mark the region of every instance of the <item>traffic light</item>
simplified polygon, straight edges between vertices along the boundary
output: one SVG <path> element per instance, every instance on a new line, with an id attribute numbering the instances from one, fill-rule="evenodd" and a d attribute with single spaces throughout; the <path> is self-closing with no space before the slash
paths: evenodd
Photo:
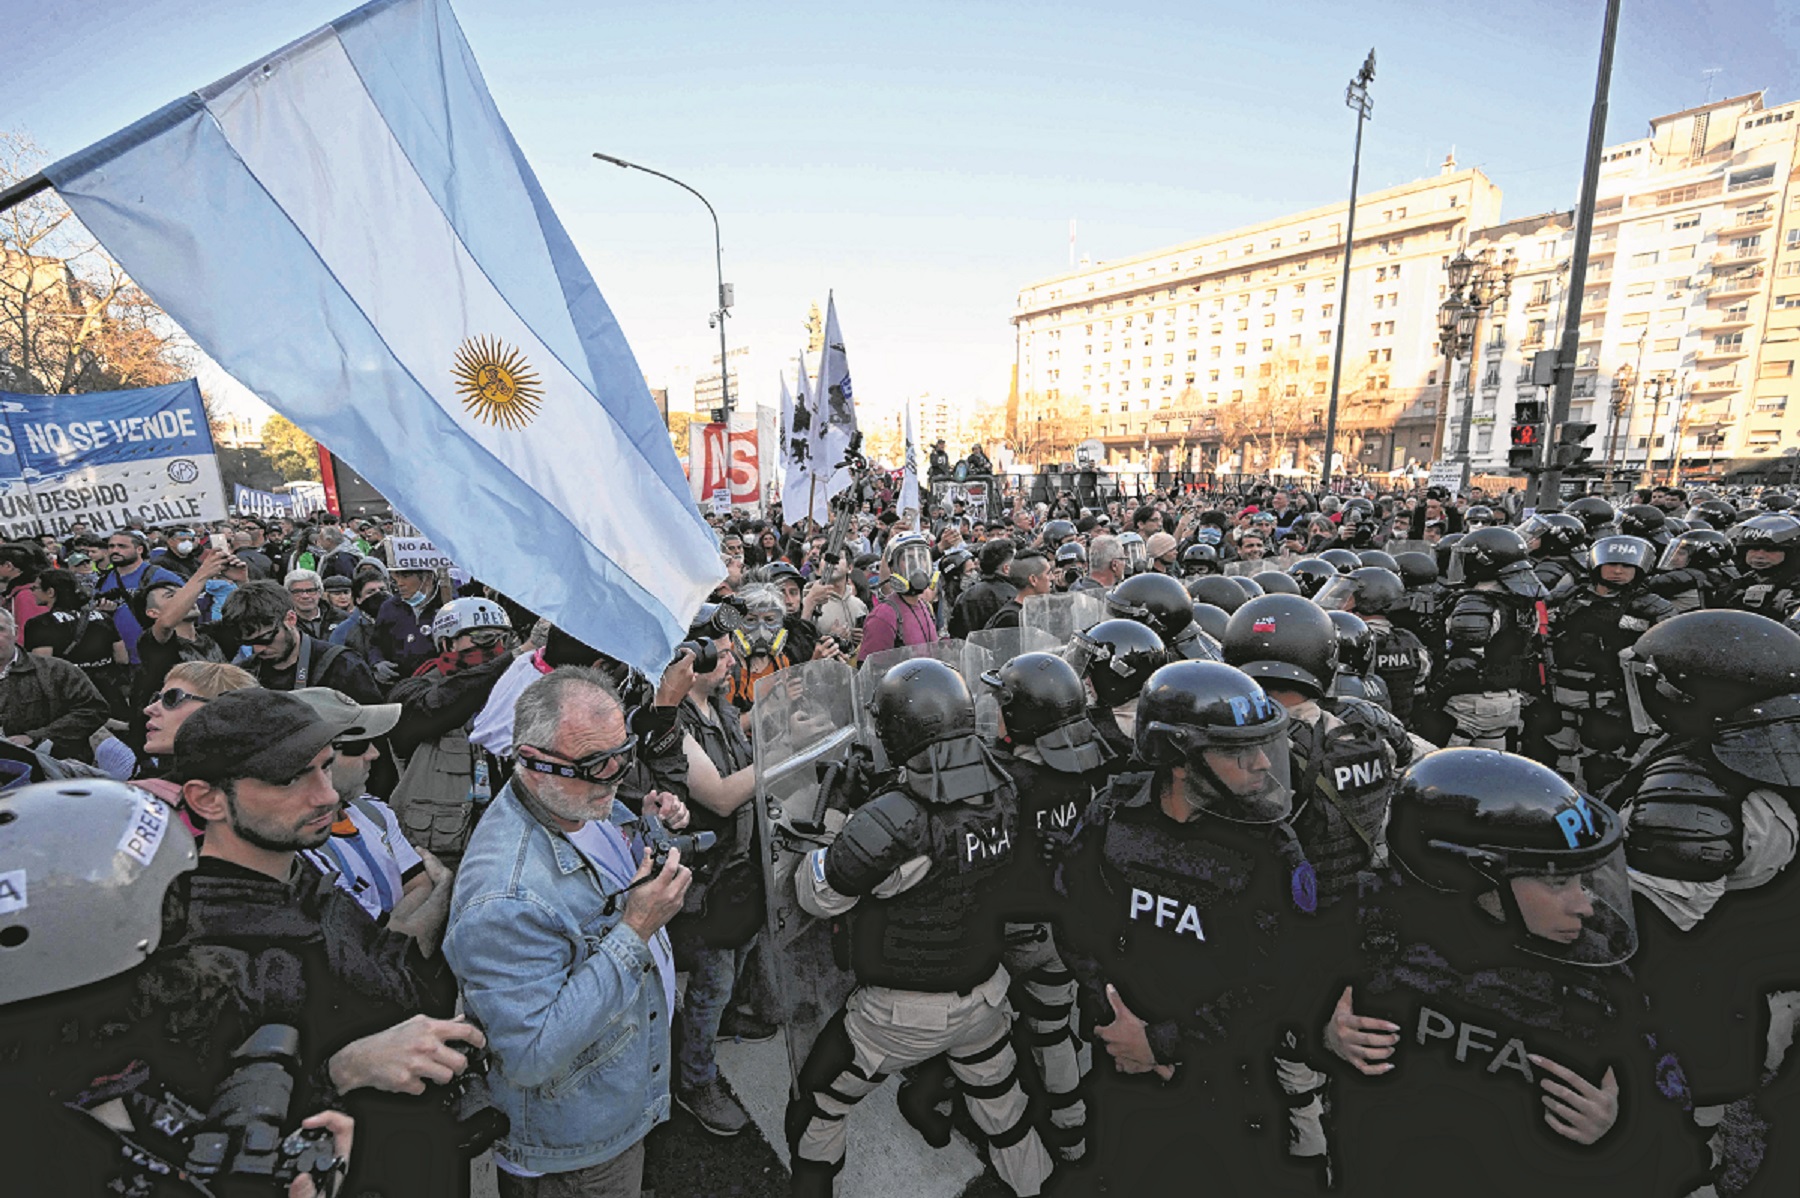
<path id="1" fill-rule="evenodd" d="M 1531 470 L 1539 464 L 1539 448 L 1544 436 L 1544 403 L 1536 400 L 1523 400 L 1515 403 L 1508 460 L 1509 468 L 1515 470 Z"/>
<path id="2" fill-rule="evenodd" d="M 1590 422 L 1567 421 L 1561 426 L 1556 447 L 1556 461 L 1558 466 L 1570 470 L 1580 467 L 1592 454 L 1593 450 L 1582 443 L 1597 430 L 1597 425 Z"/>

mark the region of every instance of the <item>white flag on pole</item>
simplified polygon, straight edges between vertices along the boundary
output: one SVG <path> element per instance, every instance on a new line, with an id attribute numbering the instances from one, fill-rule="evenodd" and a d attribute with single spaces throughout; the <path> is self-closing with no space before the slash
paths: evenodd
<path id="1" fill-rule="evenodd" d="M 900 497 L 900 510 L 903 516 L 909 509 L 913 514 L 916 527 L 923 529 L 923 509 L 920 499 L 920 491 L 917 466 L 917 455 L 912 408 L 909 400 L 904 411 L 904 461 Z"/>
<path id="2" fill-rule="evenodd" d="M 824 342 L 813 405 L 813 468 L 822 480 L 819 489 L 827 499 L 852 485 L 851 472 L 841 466 L 858 430 L 851 379 L 844 346 L 836 316 L 834 299 L 829 294 L 824 331 Z"/>

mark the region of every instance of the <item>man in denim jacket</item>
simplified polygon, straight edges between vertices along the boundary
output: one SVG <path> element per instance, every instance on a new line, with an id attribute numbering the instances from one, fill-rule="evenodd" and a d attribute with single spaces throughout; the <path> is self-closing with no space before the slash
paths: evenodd
<path id="1" fill-rule="evenodd" d="M 670 1035 L 675 973 L 664 925 L 679 911 L 692 875 L 673 850 L 654 877 L 627 810 L 612 801 L 635 748 L 620 701 L 604 674 L 572 666 L 544 675 L 521 692 L 514 717 L 518 770 L 481 819 L 460 867 L 444 947 L 471 1014 L 486 1029 L 493 1066 L 489 1078 L 493 1101 L 511 1120 L 510 1132 L 496 1144 L 501 1198 L 636 1198 L 641 1188 L 644 1136 L 669 1114 Z M 674 795 L 651 791 L 643 803 L 673 829 L 687 824 L 687 809 Z"/>

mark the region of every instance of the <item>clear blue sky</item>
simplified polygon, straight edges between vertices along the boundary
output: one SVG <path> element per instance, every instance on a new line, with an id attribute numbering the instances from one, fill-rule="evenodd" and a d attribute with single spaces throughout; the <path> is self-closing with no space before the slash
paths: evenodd
<path id="1" fill-rule="evenodd" d="M 1501 184 L 1509 218 L 1573 203 L 1577 187 L 1603 11 L 1602 0 L 1146 2 L 1130 5 L 1050 3 L 610 4 L 563 0 L 456 0 L 455 7 L 495 97 L 652 377 L 717 352 L 705 319 L 712 292 L 711 228 L 696 202 L 665 183 L 593 162 L 598 148 L 683 177 L 714 201 L 724 225 L 726 276 L 738 293 L 731 337 L 777 355 L 799 347 L 807 304 L 834 287 L 859 399 L 932 392 L 977 400 L 1002 396 L 1013 347 L 1007 317 L 1019 285 L 1065 267 L 1069 218 L 1079 219 L 1080 250 L 1103 260 L 1341 198 L 1347 187 L 1352 124 L 1342 89 L 1372 44 L 1378 51 L 1375 116 L 1365 138 L 1363 185 L 1371 189 L 1434 173 L 1448 148 Z M 30 132 L 53 157 L 70 152 L 339 15 L 349 0 L 0 0 L 0 25 L 10 45 L 0 84 L 0 126 Z M 1607 139 L 1642 137 L 1649 117 L 1701 102 L 1712 67 L 1714 97 L 1767 88 L 1770 104 L 1800 98 L 1800 4 L 1792 0 L 1625 0 Z M 774 377 L 747 380 L 750 397 L 773 403 Z"/>

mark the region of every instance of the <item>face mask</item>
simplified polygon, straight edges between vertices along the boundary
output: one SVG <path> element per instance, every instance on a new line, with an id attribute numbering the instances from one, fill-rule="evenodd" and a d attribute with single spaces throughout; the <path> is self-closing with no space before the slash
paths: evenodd
<path id="1" fill-rule="evenodd" d="M 412 596 L 404 600 L 413 610 L 419 610 L 429 601 L 430 595 L 428 590 L 422 588 Z"/>
<path id="2" fill-rule="evenodd" d="M 237 584 L 225 579 L 212 579 L 205 582 L 204 592 L 214 600 L 214 612 L 238 588 Z"/>
<path id="3" fill-rule="evenodd" d="M 387 592 L 374 592 L 364 598 L 358 606 L 361 611 L 370 618 L 376 617 L 388 597 Z"/>
<path id="4" fill-rule="evenodd" d="M 194 541 L 188 539 L 184 539 L 176 542 L 174 547 L 177 553 L 184 556 L 192 552 L 194 548 Z"/>

